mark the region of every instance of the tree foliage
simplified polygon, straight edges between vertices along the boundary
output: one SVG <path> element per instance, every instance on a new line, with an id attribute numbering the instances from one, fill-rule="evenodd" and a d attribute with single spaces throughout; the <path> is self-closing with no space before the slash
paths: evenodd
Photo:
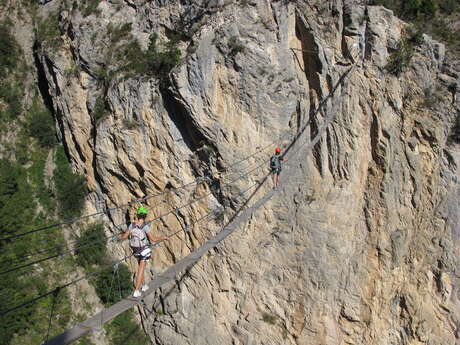
<path id="1" fill-rule="evenodd" d="M 4 22 L 0 24 L 0 78 L 4 78 L 8 72 L 14 70 L 16 67 L 21 54 L 21 50 L 10 30 L 11 23 Z"/>
<path id="2" fill-rule="evenodd" d="M 107 327 L 111 337 L 111 344 L 116 345 L 142 345 L 149 344 L 150 340 L 143 332 L 141 328 L 137 325 L 133 319 L 133 315 L 131 311 L 128 311 L 117 316 Z"/>
<path id="3" fill-rule="evenodd" d="M 162 78 L 167 77 L 169 73 L 175 66 L 179 64 L 181 56 L 181 53 L 178 47 L 179 38 L 175 36 L 171 37 L 170 40 L 163 44 L 162 45 L 158 43 L 158 36 L 154 33 L 150 38 L 149 46 L 144 58 L 149 72 Z"/>
<path id="4" fill-rule="evenodd" d="M 119 301 L 132 292 L 132 283 L 131 274 L 125 264 L 121 263 L 118 268 L 112 267 L 104 268 L 101 273 L 99 273 L 93 281 L 97 295 L 105 305 L 110 305 Z M 115 271 L 116 268 L 118 272 Z"/>
<path id="5" fill-rule="evenodd" d="M 144 52 L 141 48 L 138 42 L 134 40 L 125 45 L 120 49 L 118 58 L 124 60 L 124 65 L 122 69 L 133 72 L 137 75 L 145 75 L 159 78 L 163 84 L 167 84 L 169 75 L 172 69 L 180 63 L 181 57 L 181 52 L 178 45 L 179 43 L 179 37 L 173 34 L 167 42 L 159 42 L 157 34 L 152 34 L 150 37 L 148 49 Z"/>
<path id="6" fill-rule="evenodd" d="M 54 183 L 56 188 L 57 198 L 59 202 L 59 215 L 65 219 L 76 217 L 82 213 L 84 203 L 84 199 L 87 193 L 85 177 L 73 172 L 68 161 L 63 147 L 59 146 L 56 152 L 55 162 L 56 166 L 54 173 Z"/>
<path id="7" fill-rule="evenodd" d="M 405 19 L 413 19 L 421 17 L 433 17 L 438 9 L 445 13 L 449 14 L 456 10 L 458 6 L 455 2 L 455 0 L 374 0 L 373 3 L 375 5 L 382 5 L 394 11 L 396 15 Z"/>
<path id="8" fill-rule="evenodd" d="M 2 237 L 23 231 L 23 227 L 30 224 L 34 218 L 35 203 L 32 196 L 32 192 L 30 186 L 27 181 L 24 171 L 21 167 L 3 159 L 0 162 L 0 233 Z"/>
<path id="9" fill-rule="evenodd" d="M 75 253 L 76 255 L 78 264 L 85 268 L 89 268 L 92 266 L 104 264 L 107 260 L 107 251 L 106 244 L 107 240 L 106 236 L 104 232 L 103 224 L 99 223 L 89 225 L 86 229 L 76 241 L 76 247 L 79 248 Z"/>
<path id="10" fill-rule="evenodd" d="M 34 217 L 36 205 L 32 197 L 33 193 L 27 180 L 24 168 L 5 159 L 0 159 L 0 237 L 7 237 L 24 231 L 34 224 Z M 17 271 L 3 275 L 0 281 L 0 306 L 3 311 L 29 298 L 44 286 L 43 280 L 38 280 L 32 284 L 31 278 L 26 271 Z M 16 334 L 25 332 L 24 326 L 37 308 L 33 305 L 29 305 L 10 314 L 0 322 L 0 344 L 10 344 L 10 339 Z M 5 263 L 0 266 L 1 271 L 12 267 L 8 264 L 8 260 L 16 260 L 24 255 L 33 244 L 29 241 L 19 240 L 0 241 L 0 261 Z"/>
<path id="11" fill-rule="evenodd" d="M 28 118 L 28 131 L 30 136 L 35 138 L 42 147 L 46 148 L 50 148 L 57 143 L 55 130 L 54 125 L 54 120 L 52 114 L 45 108 L 37 105 L 39 104 L 35 103 L 29 111 Z"/>
<path id="12" fill-rule="evenodd" d="M 4 106 L 0 106 L 0 118 L 7 121 L 16 119 L 20 115 L 22 111 L 22 106 L 21 102 L 22 96 L 22 92 L 20 83 L 16 83 L 10 82 L 0 81 L 0 102 L 4 104 Z"/>

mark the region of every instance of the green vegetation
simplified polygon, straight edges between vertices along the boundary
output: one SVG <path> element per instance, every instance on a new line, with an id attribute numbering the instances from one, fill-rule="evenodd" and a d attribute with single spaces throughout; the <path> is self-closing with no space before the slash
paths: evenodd
<path id="1" fill-rule="evenodd" d="M 57 11 L 50 14 L 49 16 L 38 21 L 35 31 L 36 37 L 37 40 L 42 47 L 50 48 L 55 51 L 59 49 L 60 43 L 61 42 L 60 37 L 61 33 L 59 23 L 59 12 Z"/>
<path id="2" fill-rule="evenodd" d="M 78 340 L 77 345 L 93 345 L 95 344 L 91 342 L 88 336 L 86 336 L 84 337 L 79 339 L 79 342 Z"/>
<path id="3" fill-rule="evenodd" d="M 28 131 L 29 136 L 36 138 L 41 147 L 47 148 L 51 148 L 57 143 L 54 125 L 54 120 L 52 114 L 45 108 L 38 105 L 36 100 L 30 109 L 29 108 L 28 115 L 28 121 L 27 125 Z"/>
<path id="4" fill-rule="evenodd" d="M 18 118 L 22 111 L 22 105 L 21 101 L 23 97 L 23 91 L 24 87 L 23 82 L 24 77 L 23 73 L 18 73 L 18 67 L 23 63 L 22 55 L 22 51 L 15 39 L 10 30 L 11 22 L 7 21 L 3 22 L 0 22 L 0 123 L 6 123 Z"/>
<path id="5" fill-rule="evenodd" d="M 56 138 L 52 114 L 46 108 L 38 96 L 39 92 L 28 75 L 22 52 L 9 29 L 10 25 L 5 22 L 0 24 L 0 127 L 3 135 L 7 129 L 9 142 L 4 144 L 0 161 L 0 239 L 41 227 L 57 220 L 55 211 L 59 203 L 60 215 L 67 217 L 80 212 L 85 190 L 84 178 L 72 173 L 62 147 L 58 148 L 56 154 L 56 170 L 46 169 L 56 149 Z M 41 343 L 48 325 L 48 320 L 54 298 L 56 298 L 51 334 L 60 332 L 66 328 L 73 317 L 69 297 L 64 289 L 55 297 L 51 295 L 10 313 L 0 320 L 0 343 L 13 345 Z M 4 311 L 50 290 L 68 280 L 69 267 L 73 264 L 71 255 L 66 257 L 43 262 L 3 274 L 0 283 L 0 310 Z M 0 268 L 1 272 L 44 258 L 66 248 L 65 240 L 61 231 L 50 229 L 50 230 L 0 242 Z M 37 38 L 42 47 L 58 46 L 60 33 L 59 26 L 59 17 L 56 13 L 37 24 Z M 31 106 L 26 103 L 26 89 L 31 89 L 36 95 Z M 54 172 L 54 187 L 51 179 Z"/>
<path id="6" fill-rule="evenodd" d="M 79 216 L 82 213 L 84 201 L 86 194 L 86 185 L 84 177 L 73 172 L 72 171 L 63 147 L 59 146 L 56 151 L 55 161 L 56 167 L 54 171 L 54 182 L 56 189 L 57 199 L 59 203 L 59 214 L 62 218 L 67 219 Z"/>
<path id="7" fill-rule="evenodd" d="M 83 7 L 82 12 L 83 16 L 85 17 L 94 14 L 97 16 L 101 13 L 101 9 L 100 11 L 97 7 L 100 2 L 100 0 L 89 0 L 85 1 L 86 5 Z M 78 7 L 78 2 L 77 5 Z"/>
<path id="8" fill-rule="evenodd" d="M 180 63 L 181 55 L 178 45 L 179 40 L 177 36 L 171 37 L 169 41 L 165 43 L 159 43 L 157 34 L 153 34 L 150 38 L 149 46 L 146 52 L 139 55 L 135 54 L 137 48 L 134 49 L 130 55 L 130 63 L 127 65 L 128 69 L 132 69 L 138 74 L 158 77 L 161 81 L 166 81 L 171 70 Z"/>
<path id="9" fill-rule="evenodd" d="M 386 66 L 387 71 L 397 76 L 399 76 L 401 72 L 409 66 L 415 51 L 415 47 L 420 45 L 423 41 L 423 36 L 420 30 L 415 29 L 411 27 L 406 30 L 396 49 L 391 55 L 389 61 Z"/>
<path id="10" fill-rule="evenodd" d="M 439 8 L 446 13 L 450 13 L 454 11 L 457 6 L 454 0 L 376 0 L 372 2 L 375 5 L 382 5 L 394 11 L 396 15 L 402 18 L 407 19 L 413 19 L 418 18 L 422 16 L 433 16 Z"/>
<path id="11" fill-rule="evenodd" d="M 402 39 L 398 44 L 397 48 L 391 55 L 389 61 L 386 66 L 387 71 L 397 76 L 399 76 L 402 71 L 409 66 L 414 53 L 413 45 L 406 39 Z"/>
<path id="12" fill-rule="evenodd" d="M 11 23 L 7 22 L 2 22 L 4 23 L 0 23 L 0 78 L 3 78 L 7 75 L 8 71 L 14 70 L 16 67 L 21 54 L 21 50 L 15 39 L 11 34 L 10 29 Z"/>
<path id="13" fill-rule="evenodd" d="M 271 325 L 275 325 L 276 324 L 277 316 L 270 314 L 266 312 L 262 312 L 262 321 L 263 321 Z"/>
<path id="14" fill-rule="evenodd" d="M 132 293 L 132 283 L 131 274 L 125 264 L 119 263 L 118 268 L 112 267 L 103 269 L 101 273 L 98 274 L 92 282 L 96 290 L 96 292 L 101 301 L 106 305 L 110 305 L 119 301 L 124 297 Z M 116 268 L 119 272 L 114 272 Z"/>
<path id="15" fill-rule="evenodd" d="M 21 100 L 23 96 L 21 84 L 19 83 L 0 81 L 0 121 L 7 122 L 18 118 L 22 111 L 22 107 Z"/>
<path id="16" fill-rule="evenodd" d="M 162 86 L 167 86 L 169 83 L 169 74 L 173 68 L 179 64 L 181 59 L 181 53 L 178 47 L 179 39 L 177 35 L 172 35 L 168 41 L 159 43 L 157 34 L 151 35 L 149 45 L 147 50 L 143 51 L 137 40 L 132 37 L 131 32 L 132 27 L 131 23 L 127 23 L 117 26 L 110 24 L 107 27 L 107 35 L 110 42 L 105 61 L 94 73 L 99 82 L 102 89 L 102 95 L 97 98 L 92 114 L 93 120 L 97 123 L 107 115 L 109 111 L 105 95 L 111 83 L 116 76 L 120 78 L 127 77 L 140 77 L 145 76 L 159 78 Z M 134 128 L 135 123 L 127 123 L 129 129 Z"/>
<path id="17" fill-rule="evenodd" d="M 28 180 L 41 206 L 47 210 L 44 216 L 41 212 L 37 215 L 43 223 L 48 220 L 47 214 L 56 208 L 55 194 L 45 177 L 45 167 L 49 152 L 48 150 L 39 148 L 40 149 L 35 150 L 28 155 L 24 155 L 23 159 L 31 164 L 27 171 L 28 173 Z M 21 150 L 28 146 L 23 145 Z"/>
<path id="18" fill-rule="evenodd" d="M 435 17 L 430 23 L 429 32 L 437 39 L 441 41 L 446 43 L 449 48 L 454 51 L 459 52 L 460 50 L 460 30 L 454 30 L 449 22 L 445 18 L 439 17 Z"/>
<path id="19" fill-rule="evenodd" d="M 132 27 L 132 23 L 126 23 L 116 26 L 111 23 L 109 23 L 107 27 L 107 34 L 109 35 L 112 42 L 118 42 L 123 39 L 128 39 L 132 37 L 131 33 Z"/>
<path id="20" fill-rule="evenodd" d="M 41 225 L 47 214 L 45 208 L 42 215 L 36 214 L 37 204 L 35 200 L 35 183 L 42 184 L 44 180 L 42 167 L 38 163 L 41 159 L 37 160 L 30 168 L 25 168 L 16 163 L 4 159 L 0 161 L 0 236 L 5 237 L 24 232 L 36 226 Z M 27 300 L 50 289 L 50 278 L 54 275 L 58 274 L 55 270 L 51 271 L 48 264 L 42 264 L 40 273 L 36 275 L 36 269 L 32 266 L 3 275 L 0 284 L 1 291 L 0 300 L 1 309 L 4 310 Z M 24 336 L 31 339 L 34 344 L 43 341 L 43 329 L 46 323 L 46 314 L 50 311 L 51 299 L 44 299 L 6 315 L 0 322 L 0 344 L 13 344 L 12 339 L 20 339 Z M 53 247 L 62 242 L 62 237 L 52 233 L 47 233 L 40 235 L 31 235 L 25 239 L 21 238 L 0 242 L 0 270 L 3 271 L 17 266 L 23 263 L 24 255 L 48 247 Z M 69 306 L 65 299 L 65 294 L 61 294 L 62 301 L 57 310 L 61 314 L 55 325 L 62 328 L 70 314 Z"/>
<path id="21" fill-rule="evenodd" d="M 132 292 L 132 288 L 131 275 L 126 265 L 122 263 L 114 267 L 110 266 L 111 260 L 106 247 L 107 241 L 107 237 L 104 232 L 104 226 L 100 223 L 96 223 L 88 226 L 77 239 L 76 246 L 80 248 L 75 253 L 77 262 L 88 273 L 96 271 L 100 271 L 91 281 L 96 290 L 97 295 L 105 305 L 110 305 L 119 301 L 121 297 Z"/>
<path id="22" fill-rule="evenodd" d="M 106 242 L 107 240 L 104 231 L 103 225 L 100 223 L 96 223 L 88 226 L 86 230 L 82 232 L 81 236 L 77 239 L 76 243 L 76 247 L 82 247 L 75 252 L 77 263 L 86 269 L 95 266 L 99 265 L 106 262 L 107 255 Z M 92 244 L 88 246 L 84 246 L 87 244 Z"/>
<path id="23" fill-rule="evenodd" d="M 106 326 L 106 328 L 110 335 L 111 339 L 111 344 L 116 345 L 143 345 L 151 343 L 149 338 L 145 335 L 140 327 L 135 323 L 132 311 L 128 311 L 121 314 L 114 319 L 111 323 Z"/>
<path id="24" fill-rule="evenodd" d="M 90 279 L 90 283 L 93 285 L 98 296 L 104 305 L 109 306 L 119 301 L 127 295 L 132 293 L 132 283 L 131 274 L 126 264 L 122 263 L 115 265 L 111 265 L 111 260 L 108 254 L 106 245 L 107 241 L 102 224 L 92 224 L 85 229 L 77 240 L 77 246 L 85 246 L 75 252 L 77 263 L 85 269 L 86 273 L 97 272 L 97 274 Z M 133 319 L 133 313 L 130 311 L 122 314 L 115 318 L 106 328 L 111 338 L 113 344 L 119 344 L 142 345 L 148 343 L 148 339 Z"/>
<path id="25" fill-rule="evenodd" d="M 238 53 L 242 53 L 245 51 L 245 47 L 241 42 L 238 37 L 234 36 L 233 36 L 229 38 L 228 44 L 230 51 L 230 56 L 234 56 L 238 54 Z"/>
<path id="26" fill-rule="evenodd" d="M 34 210 L 36 205 L 31 197 L 32 193 L 30 186 L 27 182 L 27 177 L 23 168 L 4 159 L 0 161 L 0 226 L 2 237 L 18 232 L 34 219 Z M 20 211 L 20 217 L 16 214 Z"/>
<path id="27" fill-rule="evenodd" d="M 107 106 L 104 97 L 100 96 L 96 100 L 93 110 L 91 114 L 93 119 L 96 123 L 103 119 L 108 113 Z"/>
<path id="28" fill-rule="evenodd" d="M 460 51 L 460 30 L 454 30 L 453 27 L 446 18 L 451 15 L 460 11 L 460 3 L 455 0 L 374 0 L 372 4 L 377 5 L 382 5 L 394 11 L 396 15 L 406 20 L 410 21 L 416 25 L 423 28 L 424 32 L 432 36 L 436 39 L 443 41 L 453 50 Z"/>
<path id="29" fill-rule="evenodd" d="M 107 32 L 112 43 L 108 56 L 114 56 L 107 61 L 106 66 L 118 65 L 116 72 L 124 72 L 136 76 L 144 76 L 157 77 L 162 81 L 167 83 L 168 77 L 171 70 L 180 63 L 181 53 L 178 47 L 179 41 L 179 36 L 173 34 L 168 41 L 160 43 L 156 34 L 151 34 L 148 49 L 144 52 L 141 48 L 137 40 L 133 39 L 131 33 L 131 24 L 127 23 L 118 27 L 108 25 Z M 110 71 L 106 71 L 106 75 L 110 75 Z"/>

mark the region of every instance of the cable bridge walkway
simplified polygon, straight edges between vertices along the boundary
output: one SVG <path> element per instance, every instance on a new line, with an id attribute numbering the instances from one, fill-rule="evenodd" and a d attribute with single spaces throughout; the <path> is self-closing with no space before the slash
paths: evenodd
<path id="1" fill-rule="evenodd" d="M 48 296 L 54 296 L 52 305 L 47 334 L 43 345 L 68 344 L 82 337 L 92 331 L 100 330 L 104 324 L 131 308 L 144 303 L 143 298 L 149 295 L 165 284 L 176 279 L 195 264 L 210 250 L 214 248 L 234 232 L 258 210 L 263 206 L 291 180 L 297 168 L 293 163 L 287 163 L 287 168 L 277 190 L 271 189 L 251 205 L 252 200 L 261 188 L 270 175 L 270 173 L 265 174 L 258 182 L 254 183 L 239 194 L 240 197 L 255 187 L 251 194 L 233 215 L 226 225 L 222 227 L 220 231 L 196 250 L 180 260 L 156 277 L 148 284 L 149 288 L 141 298 L 128 297 L 101 311 L 96 315 L 51 339 L 49 337 L 54 308 L 59 291 L 97 274 L 94 272 L 81 277 L 4 311 L 0 313 L 3 316 Z M 338 87 L 343 84 L 346 77 L 355 69 L 356 65 L 354 65 L 342 74 L 328 95 L 321 101 L 316 109 L 309 115 L 309 120 L 300 127 L 290 141 L 284 152 L 283 156 L 287 155 L 290 162 L 295 161 L 301 151 L 305 156 L 321 139 L 327 128 L 335 118 L 335 112 L 331 111 L 324 118 L 323 122 L 316 131 L 314 138 L 310 141 L 305 140 L 301 145 L 298 140 L 313 121 L 314 117 L 333 96 Z M 163 195 L 165 192 L 151 196 L 148 196 L 130 203 L 63 222 L 50 225 L 0 239 L 0 241 L 9 241 L 13 239 L 71 224 L 77 221 L 101 214 L 127 206 L 139 201 L 144 201 L 153 197 Z M 83 247 L 82 246 L 1 272 L 0 276 L 4 274 L 64 255 Z M 229 185 L 259 169 L 267 163 L 263 162 L 236 178 L 222 185 Z M 155 218 L 152 222 L 211 195 L 210 193 Z M 236 163 L 239 163 L 248 159 L 265 150 L 273 144 L 269 144 Z M 118 261 L 115 265 L 111 264 L 116 270 L 117 265 L 134 255 L 131 254 Z M 200 182 L 196 181 L 173 189 L 180 189 Z M 208 217 L 211 212 L 192 223 L 195 224 Z M 283 138 L 294 129 L 290 128 L 278 140 Z M 168 237 L 174 236 L 185 229 L 181 229 Z M 105 238 L 114 239 L 118 234 Z"/>
<path id="2" fill-rule="evenodd" d="M 68 344 L 82 337 L 92 331 L 97 331 L 101 329 L 103 325 L 122 313 L 137 305 L 143 304 L 143 298 L 154 292 L 165 284 L 177 279 L 177 277 L 197 263 L 208 251 L 214 248 L 234 232 L 258 210 L 270 200 L 279 191 L 280 191 L 293 175 L 296 169 L 293 164 L 289 164 L 282 180 L 279 185 L 278 189 L 269 191 L 252 205 L 248 206 L 249 203 L 268 178 L 269 174 L 265 175 L 261 182 L 257 183 L 257 187 L 226 225 L 213 237 L 207 241 L 199 248 L 176 263 L 157 276 L 148 284 L 149 288 L 140 298 L 128 297 L 113 305 L 101 311 L 97 314 L 83 322 L 68 330 L 43 343 L 43 345 L 55 345 Z M 289 160 L 293 160 L 301 152 L 308 153 L 320 140 L 329 124 L 335 119 L 335 113 L 330 113 L 324 120 L 321 126 L 319 127 L 315 137 L 304 148 L 306 141 L 292 152 L 290 152 L 311 122 L 311 119 L 298 131 L 287 148 L 284 154 L 289 154 Z M 331 92 L 319 105 L 315 112 L 316 113 L 320 111 L 323 105 L 331 98 L 335 91 L 344 80 L 346 76 L 355 69 L 356 65 L 354 65 L 342 75 Z"/>
<path id="3" fill-rule="evenodd" d="M 195 264 L 210 250 L 214 248 L 221 242 L 231 234 L 257 210 L 264 204 L 271 199 L 275 192 L 273 189 L 260 199 L 253 205 L 247 208 L 237 215 L 216 235 L 206 242 L 199 248 L 185 257 L 156 277 L 149 283 L 149 290 L 142 295 L 144 297 L 152 293 L 165 284 L 176 279 L 180 274 L 190 268 Z M 115 304 L 108 308 L 103 310 L 89 319 L 68 330 L 44 343 L 44 345 L 55 345 L 68 344 L 74 341 L 92 331 L 100 330 L 105 323 L 111 320 L 120 314 L 135 306 L 143 303 L 142 298 L 129 297 Z M 252 195 L 258 191 L 256 190 Z"/>

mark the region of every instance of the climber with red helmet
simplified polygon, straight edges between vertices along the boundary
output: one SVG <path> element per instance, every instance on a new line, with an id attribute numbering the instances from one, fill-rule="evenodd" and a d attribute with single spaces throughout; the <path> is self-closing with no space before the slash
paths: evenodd
<path id="1" fill-rule="evenodd" d="M 154 238 L 151 232 L 150 224 L 146 224 L 145 220 L 149 211 L 145 207 L 141 206 L 136 210 L 136 215 L 137 221 L 130 224 L 128 228 L 120 237 L 120 239 L 129 238 L 129 243 L 135 257 L 138 261 L 138 268 L 135 281 L 135 290 L 132 297 L 139 298 L 143 292 L 147 291 L 149 287 L 144 280 L 144 273 L 146 265 L 151 256 L 151 250 L 149 242 L 153 243 L 170 239 L 167 237 L 162 237 Z"/>
<path id="2" fill-rule="evenodd" d="M 281 151 L 280 147 L 276 147 L 275 152 L 275 153 L 270 159 L 270 168 L 272 176 L 273 183 L 274 185 L 274 189 L 276 189 L 278 185 L 279 181 L 279 175 L 281 171 L 282 165 L 281 167 L 281 162 L 283 162 L 287 161 L 287 160 L 281 157 Z"/>

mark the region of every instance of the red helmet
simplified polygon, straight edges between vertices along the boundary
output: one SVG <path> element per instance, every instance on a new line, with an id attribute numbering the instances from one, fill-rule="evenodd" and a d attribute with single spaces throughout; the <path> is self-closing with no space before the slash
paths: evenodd
<path id="1" fill-rule="evenodd" d="M 275 151 L 276 153 L 280 153 L 281 151 L 280 147 L 276 147 Z"/>

